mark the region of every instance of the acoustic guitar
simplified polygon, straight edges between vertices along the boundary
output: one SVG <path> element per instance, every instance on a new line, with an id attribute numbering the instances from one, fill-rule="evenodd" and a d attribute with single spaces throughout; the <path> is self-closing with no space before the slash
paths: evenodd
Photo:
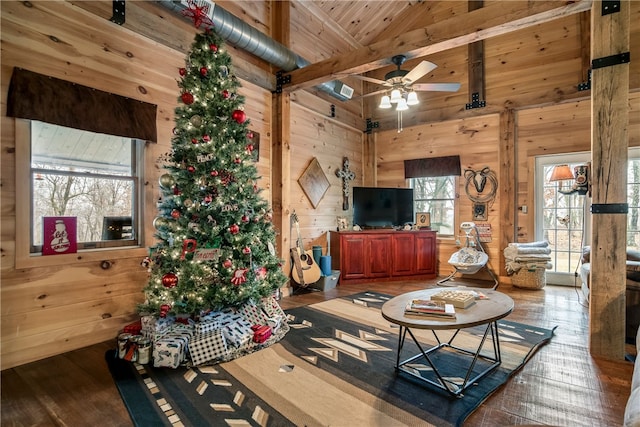
<path id="1" fill-rule="evenodd" d="M 291 248 L 292 266 L 292 270 L 291 274 L 294 281 L 303 288 L 318 281 L 321 277 L 321 269 L 314 259 L 311 251 L 305 251 L 302 245 L 302 241 L 299 228 L 299 224 L 297 215 L 294 211 L 291 215 L 291 221 L 292 225 L 295 225 L 297 236 L 296 243 L 296 247 Z"/>

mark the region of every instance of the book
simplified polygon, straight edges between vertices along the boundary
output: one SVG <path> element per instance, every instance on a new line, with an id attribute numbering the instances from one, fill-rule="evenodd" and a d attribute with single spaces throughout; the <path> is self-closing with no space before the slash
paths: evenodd
<path id="1" fill-rule="evenodd" d="M 431 300 L 438 301 L 452 304 L 454 307 L 464 309 L 470 306 L 475 303 L 476 298 L 477 294 L 475 291 L 453 290 L 443 290 L 431 296 Z"/>
<path id="2" fill-rule="evenodd" d="M 445 304 L 441 301 L 432 300 L 424 299 L 415 299 L 410 301 L 410 307 L 413 309 L 425 311 L 429 311 L 444 312 L 445 310 Z"/>
<path id="3" fill-rule="evenodd" d="M 405 309 L 405 314 L 431 318 L 448 319 L 456 319 L 455 307 L 452 304 L 442 303 L 438 301 L 432 301 L 426 300 L 430 303 L 437 303 L 435 304 L 414 304 L 413 301 L 409 301 Z M 433 305 L 439 308 L 425 308 L 430 307 Z"/>

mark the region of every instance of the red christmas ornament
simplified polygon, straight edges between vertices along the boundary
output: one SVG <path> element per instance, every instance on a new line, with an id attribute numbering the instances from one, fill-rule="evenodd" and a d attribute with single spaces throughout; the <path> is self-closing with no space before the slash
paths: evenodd
<path id="1" fill-rule="evenodd" d="M 240 230 L 239 226 L 236 224 L 234 224 L 229 227 L 229 232 L 234 235 L 238 233 Z"/>
<path id="2" fill-rule="evenodd" d="M 243 223 L 248 223 L 250 220 L 248 216 L 247 215 L 243 215 L 241 220 L 242 220 Z"/>
<path id="3" fill-rule="evenodd" d="M 176 274 L 172 273 L 166 273 L 162 278 L 162 283 L 164 287 L 168 288 L 172 288 L 176 286 L 178 281 L 178 278 Z"/>
<path id="4" fill-rule="evenodd" d="M 186 68 L 183 67 L 179 69 L 179 73 L 181 76 L 185 76 L 186 74 Z"/>
<path id="5" fill-rule="evenodd" d="M 234 159 L 234 163 L 239 164 L 241 163 L 241 159 L 238 157 L 237 157 Z"/>
<path id="6" fill-rule="evenodd" d="M 173 209 L 171 213 L 172 218 L 177 219 L 181 216 L 181 212 L 176 209 Z"/>
<path id="7" fill-rule="evenodd" d="M 218 46 L 214 44 L 210 44 L 209 47 L 212 52 L 217 53 L 218 51 Z"/>
<path id="8" fill-rule="evenodd" d="M 232 114 L 232 118 L 238 123 L 241 124 L 245 122 L 246 120 L 246 114 L 244 111 L 240 110 L 234 110 Z"/>
<path id="9" fill-rule="evenodd" d="M 191 105 L 194 101 L 194 97 L 191 93 L 187 92 L 185 92 L 181 95 L 181 99 L 183 103 L 187 105 Z"/>
<path id="10" fill-rule="evenodd" d="M 195 171 L 195 167 L 193 166 L 188 166 L 187 170 L 191 173 L 194 173 Z"/>
<path id="11" fill-rule="evenodd" d="M 200 68 L 200 73 L 203 77 L 207 76 L 208 70 L 207 68 L 203 66 L 203 67 Z"/>
<path id="12" fill-rule="evenodd" d="M 246 147 L 247 151 L 251 153 L 254 149 L 254 145 L 252 144 L 248 144 Z"/>
<path id="13" fill-rule="evenodd" d="M 244 247 L 242 251 L 243 253 L 243 254 L 247 255 L 251 253 L 251 249 L 248 247 Z"/>
<path id="14" fill-rule="evenodd" d="M 210 172 L 211 176 L 215 177 L 218 176 L 219 172 L 217 170 L 213 170 Z"/>
<path id="15" fill-rule="evenodd" d="M 256 272 L 256 274 L 257 278 L 262 280 L 266 278 L 267 274 L 267 270 L 266 267 L 260 267 Z"/>
<path id="16" fill-rule="evenodd" d="M 210 136 L 205 134 L 202 138 L 204 142 L 209 142 L 211 141 L 211 137 Z"/>
<path id="17" fill-rule="evenodd" d="M 164 318 L 167 315 L 171 308 L 171 306 L 167 304 L 163 304 L 160 308 L 160 317 Z"/>
<path id="18" fill-rule="evenodd" d="M 254 133 L 250 131 L 247 134 L 247 138 L 249 139 L 253 139 L 254 137 Z"/>
<path id="19" fill-rule="evenodd" d="M 231 268 L 232 266 L 232 261 L 230 259 L 226 259 L 223 263 L 224 264 L 222 264 L 224 268 Z"/>
<path id="20" fill-rule="evenodd" d="M 175 195 L 180 195 L 181 193 L 180 189 L 176 186 L 173 189 L 174 196 Z"/>
<path id="21" fill-rule="evenodd" d="M 222 95 L 224 99 L 228 99 L 230 96 L 230 92 L 226 89 L 222 91 Z"/>
<path id="22" fill-rule="evenodd" d="M 192 144 L 198 144 L 198 140 L 196 138 L 192 138 L 191 140 Z"/>

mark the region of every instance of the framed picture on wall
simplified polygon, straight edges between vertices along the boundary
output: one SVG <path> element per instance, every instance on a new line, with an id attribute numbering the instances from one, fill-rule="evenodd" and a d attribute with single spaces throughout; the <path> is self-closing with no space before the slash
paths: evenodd
<path id="1" fill-rule="evenodd" d="M 488 219 L 487 204 L 488 203 L 479 203 L 477 202 L 473 204 L 473 220 L 476 221 L 485 221 Z"/>
<path id="2" fill-rule="evenodd" d="M 418 228 L 430 228 L 431 223 L 430 218 L 430 213 L 428 212 L 417 212 L 416 215 L 415 226 Z"/>

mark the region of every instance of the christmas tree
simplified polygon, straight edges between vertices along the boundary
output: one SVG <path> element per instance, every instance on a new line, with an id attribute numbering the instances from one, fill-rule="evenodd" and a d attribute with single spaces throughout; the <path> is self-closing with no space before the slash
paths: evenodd
<path id="1" fill-rule="evenodd" d="M 146 302 L 138 307 L 140 312 L 165 316 L 170 313 L 197 315 L 201 312 L 235 306 L 271 295 L 288 280 L 282 271 L 282 261 L 275 253 L 275 230 L 272 223 L 272 214 L 256 183 L 259 178 L 253 158 L 253 134 L 249 129 L 249 122 L 243 109 L 245 99 L 237 93 L 241 85 L 231 70 L 231 58 L 224 48 L 222 38 L 210 29 L 197 34 L 186 59 L 186 65 L 179 70 L 180 97 L 176 109 L 171 151 L 165 157 L 167 172 L 160 177 L 161 198 L 158 203 L 159 213 L 154 222 L 158 242 L 143 263 L 149 268 L 150 279 L 144 290 Z"/>

